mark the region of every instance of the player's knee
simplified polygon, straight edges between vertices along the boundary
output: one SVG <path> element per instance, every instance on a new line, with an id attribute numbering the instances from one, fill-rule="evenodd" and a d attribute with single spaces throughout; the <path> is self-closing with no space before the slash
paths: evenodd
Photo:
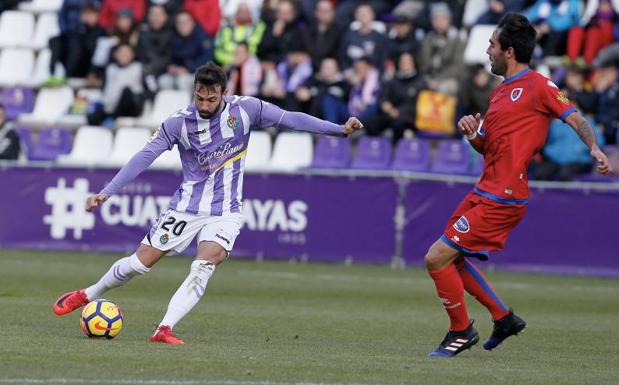
<path id="1" fill-rule="evenodd" d="M 165 255 L 164 251 L 159 250 L 147 245 L 141 244 L 135 254 L 139 260 L 145 267 L 150 269 L 154 264 L 158 262 L 159 259 Z"/>
<path id="2" fill-rule="evenodd" d="M 216 266 L 223 262 L 228 256 L 228 251 L 223 247 L 215 242 L 209 241 L 205 241 L 199 243 L 198 251 L 197 260 L 207 261 L 211 262 Z"/>
<path id="3" fill-rule="evenodd" d="M 430 248 L 426 254 L 424 258 L 425 265 L 427 270 L 431 271 L 440 270 L 450 264 L 457 257 L 457 253 L 452 253 L 442 247 L 441 243 L 437 241 Z"/>

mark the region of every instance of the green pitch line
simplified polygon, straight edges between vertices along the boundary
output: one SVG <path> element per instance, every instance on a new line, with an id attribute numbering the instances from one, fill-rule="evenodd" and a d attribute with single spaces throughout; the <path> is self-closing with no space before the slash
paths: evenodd
<path id="1" fill-rule="evenodd" d="M 106 293 L 105 297 L 121 306 L 125 315 L 125 327 L 115 341 L 89 340 L 81 334 L 77 313 L 57 318 L 50 307 L 60 293 L 92 283 L 119 257 L 107 255 L 0 251 L 0 384 L 138 384 L 181 385 L 206 384 L 249 385 L 320 384 L 517 384 L 616 384 L 619 345 L 616 340 L 619 317 L 619 280 L 501 273 L 488 274 L 500 296 L 529 322 L 523 335 L 507 340 L 497 351 L 487 352 L 479 346 L 453 359 L 431 359 L 426 356 L 440 341 L 449 326 L 431 281 L 419 268 L 395 271 L 383 266 L 351 266 L 278 262 L 228 261 L 219 268 L 209 283 L 204 300 L 174 329 L 187 345 L 171 346 L 147 342 L 149 337 L 165 310 L 169 299 L 189 270 L 189 259 L 167 257 L 147 275 L 136 278 L 126 286 Z M 492 329 L 488 313 L 467 296 L 469 308 L 483 342 Z"/>

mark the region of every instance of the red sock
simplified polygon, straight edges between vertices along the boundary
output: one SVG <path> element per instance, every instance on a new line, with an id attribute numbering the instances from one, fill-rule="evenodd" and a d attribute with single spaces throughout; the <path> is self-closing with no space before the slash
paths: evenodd
<path id="1" fill-rule="evenodd" d="M 493 319 L 497 320 L 509 314 L 509 310 L 500 299 L 482 272 L 475 267 L 470 261 L 465 259 L 455 264 L 464 286 L 465 290 L 487 308 L 491 314 Z"/>
<path id="2" fill-rule="evenodd" d="M 466 305 L 464 301 L 464 289 L 462 280 L 458 274 L 454 264 L 450 264 L 449 266 L 441 270 L 432 271 L 428 271 L 435 284 L 439 296 L 448 314 L 451 323 L 450 330 L 455 331 L 464 331 L 469 325 L 469 320 Z"/>

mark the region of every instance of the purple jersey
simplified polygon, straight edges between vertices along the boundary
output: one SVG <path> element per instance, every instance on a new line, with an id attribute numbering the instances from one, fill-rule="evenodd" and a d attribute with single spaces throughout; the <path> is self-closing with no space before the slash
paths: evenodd
<path id="1" fill-rule="evenodd" d="M 183 172 L 183 182 L 172 198 L 169 208 L 194 214 L 220 216 L 226 213 L 241 213 L 243 177 L 245 158 L 251 129 L 273 127 L 316 133 L 335 135 L 343 135 L 343 126 L 324 121 L 302 113 L 285 111 L 276 106 L 252 97 L 226 96 L 223 110 L 208 119 L 201 118 L 193 104 L 173 114 L 163 122 L 153 137 L 140 152 L 135 155 L 103 190 L 108 196 L 119 191 L 152 163 L 162 153 L 178 145 Z"/>

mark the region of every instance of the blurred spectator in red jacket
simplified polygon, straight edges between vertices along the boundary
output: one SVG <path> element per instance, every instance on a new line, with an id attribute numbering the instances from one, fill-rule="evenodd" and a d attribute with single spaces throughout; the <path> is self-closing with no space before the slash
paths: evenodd
<path id="1" fill-rule="evenodd" d="M 116 22 L 118 14 L 121 10 L 126 9 L 130 10 L 132 13 L 136 22 L 141 23 L 144 19 L 146 8 L 146 2 L 143 0 L 103 0 L 101 9 L 99 22 L 101 26 L 106 29 L 112 29 Z"/>
<path id="2" fill-rule="evenodd" d="M 222 15 L 219 3 L 219 0 L 184 0 L 184 10 L 191 14 L 193 17 L 213 39 L 215 37 L 220 27 Z"/>

